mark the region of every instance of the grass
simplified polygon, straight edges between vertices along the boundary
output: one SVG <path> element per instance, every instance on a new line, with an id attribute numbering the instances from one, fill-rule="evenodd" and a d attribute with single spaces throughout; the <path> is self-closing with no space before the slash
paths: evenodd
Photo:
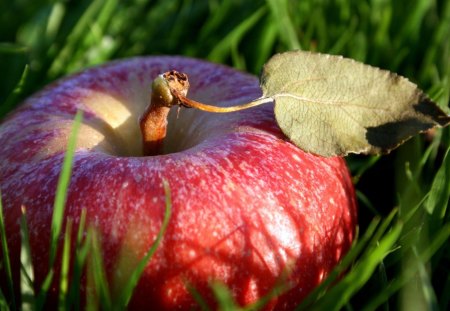
<path id="1" fill-rule="evenodd" d="M 182 54 L 227 64 L 242 70 L 257 74 L 266 60 L 274 53 L 296 48 L 343 55 L 402 74 L 419 85 L 442 107 L 448 107 L 450 90 L 450 2 L 445 0 L 373 1 L 245 1 L 182 1 L 106 0 L 52 1 L 26 1 L 0 2 L 0 70 L 3 74 L 0 86 L 0 117 L 4 116 L 28 96 L 59 77 L 109 60 L 137 55 Z M 450 190 L 450 132 L 448 128 L 429 135 L 416 137 L 389 155 L 380 157 L 351 156 L 347 158 L 358 194 L 360 209 L 359 239 L 334 273 L 299 306 L 299 310 L 398 310 L 448 310 L 450 306 L 450 243 L 450 213 L 448 209 Z M 55 210 L 52 245 L 61 233 L 69 238 L 71 230 L 77 230 L 76 249 L 72 279 L 67 278 L 67 270 L 61 274 L 60 310 L 77 305 L 77 293 L 82 266 L 90 264 L 95 272 L 91 278 L 100 300 L 87 303 L 94 309 L 100 305 L 113 306 L 111 295 L 103 279 L 95 234 L 82 235 L 83 223 L 77 228 L 60 225 L 66 187 L 70 176 L 70 157 L 63 172 Z M 21 257 L 23 261 L 21 287 L 29 299 L 19 299 L 12 294 L 13 283 L 0 290 L 0 310 L 39 309 L 45 300 L 46 284 L 36 293 L 30 283 L 33 279 L 26 242 L 25 210 L 22 222 L 23 246 Z M 2 244 L 1 267 L 11 282 L 4 226 L 0 212 L 0 240 Z M 214 288 L 220 304 L 226 310 L 236 309 L 225 289 L 219 285 Z M 138 269 L 121 297 L 120 307 L 125 307 L 139 274 Z M 69 263 L 68 242 L 62 246 L 62 262 Z M 88 251 L 97 255 L 96 260 L 88 260 Z M 50 271 L 46 285 L 55 276 Z M 347 271 L 344 277 L 339 277 L 341 271 Z M 51 259 L 58 253 L 53 248 Z"/>

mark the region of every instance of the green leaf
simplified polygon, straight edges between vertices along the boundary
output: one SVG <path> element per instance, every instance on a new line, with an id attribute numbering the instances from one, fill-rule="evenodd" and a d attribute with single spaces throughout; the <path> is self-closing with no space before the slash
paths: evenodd
<path id="1" fill-rule="evenodd" d="M 389 152 L 414 135 L 436 126 L 446 126 L 450 122 L 450 118 L 415 85 L 405 78 L 393 73 L 363 64 L 353 60 L 337 56 L 299 51 L 292 51 L 273 56 L 264 67 L 261 77 L 261 85 L 263 92 L 263 98 L 272 98 L 275 102 L 275 117 L 281 129 L 292 142 L 305 151 L 325 156 L 342 156 L 352 153 L 376 154 Z"/>

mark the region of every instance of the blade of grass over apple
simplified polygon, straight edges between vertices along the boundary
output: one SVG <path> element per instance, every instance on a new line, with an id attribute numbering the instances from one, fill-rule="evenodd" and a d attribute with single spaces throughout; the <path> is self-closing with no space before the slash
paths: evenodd
<path id="1" fill-rule="evenodd" d="M 203 296 L 202 296 L 196 288 L 191 285 L 192 284 L 187 283 L 186 286 L 187 289 L 190 294 L 196 303 L 199 310 L 206 311 L 210 311 L 210 308 L 207 303 Z"/>
<path id="2" fill-rule="evenodd" d="M 20 221 L 21 245 L 20 260 L 21 264 L 20 275 L 21 306 L 22 311 L 35 310 L 35 295 L 33 286 L 34 282 L 34 271 L 32 263 L 32 257 L 30 244 L 29 237 L 29 232 L 26 219 L 26 211 L 24 207 L 22 207 L 22 213 Z"/>
<path id="3" fill-rule="evenodd" d="M 3 207 L 1 197 L 1 191 L 0 193 L 0 234 L 2 250 L 2 266 L 1 268 L 5 270 L 6 274 L 7 283 L 9 298 L 11 305 L 12 310 L 16 310 L 16 299 L 14 291 L 13 281 L 9 253 L 9 249 L 7 243 L 5 227 L 4 219 L 3 214 Z M 6 298 L 5 303 L 6 305 Z"/>
<path id="4" fill-rule="evenodd" d="M 68 141 L 67 151 L 65 155 L 59 180 L 58 181 L 53 213 L 51 229 L 49 263 L 49 271 L 44 281 L 36 298 L 35 306 L 36 310 L 42 310 L 45 304 L 48 291 L 52 283 L 54 274 L 53 265 L 55 261 L 56 257 L 59 236 L 62 230 L 65 202 L 67 195 L 67 191 L 71 174 L 73 157 L 78 130 L 82 121 L 82 112 L 78 111 L 74 119 L 72 131 Z"/>
<path id="5" fill-rule="evenodd" d="M 251 311 L 261 310 L 273 299 L 279 296 L 288 290 L 289 288 L 287 284 L 284 283 L 285 279 L 283 278 L 268 293 L 255 302 L 251 304 L 244 307 L 238 307 L 234 299 L 226 285 L 217 281 L 211 282 L 210 286 L 213 292 L 215 299 L 219 305 L 218 309 L 223 310 L 228 308 L 232 310 Z M 186 287 L 198 306 L 200 310 L 207 311 L 212 310 L 204 298 L 197 289 L 187 282 Z"/>
<path id="6" fill-rule="evenodd" d="M 214 295 L 217 300 L 218 304 L 218 310 L 226 311 L 230 311 L 239 310 L 239 308 L 234 301 L 234 299 L 230 290 L 227 286 L 219 282 L 214 282 L 210 285 L 213 291 Z"/>
<path id="7" fill-rule="evenodd" d="M 65 309 L 69 310 L 72 305 L 74 310 L 79 310 L 81 309 L 79 296 L 81 291 L 81 287 L 82 275 L 85 265 L 89 250 L 89 244 L 90 243 L 86 242 L 90 240 L 89 231 L 88 236 L 84 237 L 85 230 L 86 226 L 86 209 L 83 209 L 80 218 L 78 226 L 78 230 L 76 238 L 75 251 L 74 264 L 73 262 L 71 281 L 68 292 L 66 302 Z"/>
<path id="8" fill-rule="evenodd" d="M 53 215 L 51 227 L 50 256 L 49 254 L 49 267 L 53 266 L 55 260 L 57 249 L 59 236 L 61 232 L 63 223 L 63 218 L 67 194 L 72 168 L 73 157 L 76 144 L 77 136 L 82 120 L 82 112 L 78 111 L 74 119 L 72 131 L 69 138 L 67 148 L 58 182 L 54 205 Z"/>
<path id="9" fill-rule="evenodd" d="M 155 240 L 145 256 L 140 260 L 137 266 L 134 270 L 126 284 L 121 286 L 121 293 L 118 300 L 114 305 L 118 310 L 125 310 L 132 296 L 134 288 L 135 288 L 143 272 L 149 261 L 156 251 L 165 233 L 168 226 L 171 214 L 172 203 L 171 198 L 170 187 L 167 181 L 163 179 L 163 185 L 165 193 L 165 209 L 163 221 L 161 227 Z"/>
<path id="10" fill-rule="evenodd" d="M 88 242 L 90 246 L 90 251 L 87 263 L 87 282 L 86 299 L 87 303 L 86 310 L 98 310 L 102 309 L 107 310 L 113 310 L 113 304 L 104 266 L 103 263 L 103 259 L 101 251 L 101 245 L 100 238 L 101 238 L 95 228 L 91 226 L 88 231 L 90 238 Z"/>
<path id="11" fill-rule="evenodd" d="M 71 237 L 72 229 L 72 220 L 68 219 L 65 230 L 63 247 L 61 265 L 61 272 L 59 285 L 59 289 L 58 306 L 59 310 L 63 310 L 67 309 L 66 305 L 68 293 L 69 280 L 70 258 Z"/>
<path id="12" fill-rule="evenodd" d="M 44 306 L 47 299 L 47 296 L 51 286 L 53 280 L 54 274 L 54 270 L 51 268 L 47 274 L 42 284 L 41 285 L 39 293 L 36 295 L 35 300 L 35 310 L 37 311 L 44 310 Z"/>
<path id="13" fill-rule="evenodd" d="M 376 154 L 389 152 L 414 135 L 436 126 L 447 126 L 450 121 L 450 116 L 444 112 L 410 81 L 393 73 L 363 64 L 343 57 L 299 51 L 291 51 L 273 56 L 265 65 L 261 77 L 261 86 L 263 90 L 263 97 L 273 98 L 275 102 L 275 115 L 278 125 L 291 141 L 304 150 L 324 156 L 342 156 L 352 153 Z"/>
<path id="14" fill-rule="evenodd" d="M 289 288 L 289 282 L 285 282 L 287 281 L 283 279 L 272 288 L 270 292 L 262 297 L 257 301 L 249 305 L 242 308 L 243 311 L 252 311 L 263 310 L 266 305 L 273 299 L 281 295 L 286 292 Z"/>

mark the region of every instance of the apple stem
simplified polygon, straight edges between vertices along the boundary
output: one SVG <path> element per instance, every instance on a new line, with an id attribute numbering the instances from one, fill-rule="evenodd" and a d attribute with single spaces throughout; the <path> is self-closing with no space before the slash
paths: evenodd
<path id="1" fill-rule="evenodd" d="M 164 139 L 166 135 L 167 127 L 167 117 L 170 110 L 170 107 L 163 107 L 155 105 L 149 105 L 143 116 L 140 121 L 140 126 L 143 139 L 143 153 L 145 156 L 156 155 L 161 153 Z"/>
<path id="2" fill-rule="evenodd" d="M 158 76 L 153 82 L 152 89 L 151 102 L 139 120 L 143 144 L 143 152 L 144 156 L 158 155 L 162 153 L 164 139 L 167 131 L 167 118 L 171 107 L 175 105 L 190 108 L 195 108 L 204 111 L 218 113 L 225 113 L 238 111 L 261 105 L 266 103 L 273 102 L 273 99 L 264 97 L 257 99 L 245 104 L 228 107 L 220 107 L 197 102 L 186 97 L 189 87 L 187 75 L 176 71 L 170 71 Z"/>
<path id="3" fill-rule="evenodd" d="M 153 82 L 152 89 L 151 102 L 144 112 L 139 121 L 142 135 L 143 147 L 143 155 L 146 156 L 157 155 L 162 153 L 164 138 L 166 137 L 167 127 L 167 118 L 171 107 L 175 105 L 179 105 L 179 100 L 172 95 L 171 90 L 175 91 L 181 95 L 186 95 L 189 87 L 189 83 L 187 79 L 187 75 L 174 71 L 170 71 L 158 76 Z"/>

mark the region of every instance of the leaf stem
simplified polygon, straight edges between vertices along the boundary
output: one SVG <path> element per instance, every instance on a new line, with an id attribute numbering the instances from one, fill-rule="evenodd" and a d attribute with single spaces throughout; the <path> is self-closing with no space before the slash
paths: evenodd
<path id="1" fill-rule="evenodd" d="M 256 99 L 248 103 L 243 104 L 234 106 L 226 107 L 222 107 L 206 104 L 189 99 L 181 95 L 176 95 L 184 107 L 185 106 L 191 108 L 195 108 L 199 110 L 210 112 L 219 113 L 226 113 L 238 111 L 243 110 L 261 105 L 266 103 L 273 102 L 273 98 L 264 97 Z"/>

